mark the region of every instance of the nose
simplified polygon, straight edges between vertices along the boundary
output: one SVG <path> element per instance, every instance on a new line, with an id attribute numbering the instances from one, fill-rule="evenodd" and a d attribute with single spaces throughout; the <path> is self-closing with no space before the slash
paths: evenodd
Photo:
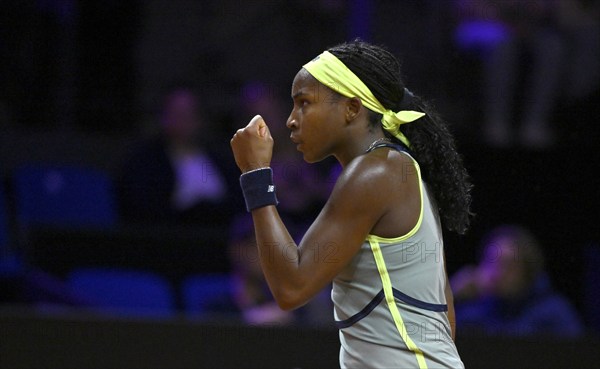
<path id="1" fill-rule="evenodd" d="M 286 125 L 288 129 L 293 130 L 297 128 L 298 126 L 296 118 L 294 116 L 294 111 L 292 111 L 286 122 Z"/>

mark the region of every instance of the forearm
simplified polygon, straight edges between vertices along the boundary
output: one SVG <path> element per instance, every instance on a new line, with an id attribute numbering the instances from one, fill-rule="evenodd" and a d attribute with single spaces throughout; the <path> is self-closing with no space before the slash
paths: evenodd
<path id="1" fill-rule="evenodd" d="M 252 211 L 256 237 L 262 269 L 273 295 L 282 309 L 291 309 L 301 305 L 299 297 L 300 290 L 303 285 L 299 271 L 299 250 L 279 216 L 275 206 L 266 206 Z"/>

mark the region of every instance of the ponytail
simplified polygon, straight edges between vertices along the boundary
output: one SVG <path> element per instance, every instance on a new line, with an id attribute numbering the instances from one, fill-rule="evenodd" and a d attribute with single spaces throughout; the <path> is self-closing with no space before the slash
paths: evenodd
<path id="1" fill-rule="evenodd" d="M 407 91 L 401 78 L 399 62 L 391 53 L 380 47 L 357 40 L 353 42 L 341 44 L 328 50 L 339 59 L 367 85 L 375 97 L 387 108 L 396 111 L 401 109 L 421 111 L 427 115 L 417 120 L 401 126 L 401 130 L 410 142 L 410 150 L 421 169 L 423 179 L 427 184 L 435 200 L 444 228 L 464 235 L 469 227 L 472 214 L 470 210 L 472 185 L 462 160 L 456 149 L 455 141 L 446 124 L 432 106 L 417 96 L 411 94 L 410 99 L 403 99 Z M 374 112 L 370 112 L 370 122 L 374 125 L 380 125 L 382 116 Z"/>

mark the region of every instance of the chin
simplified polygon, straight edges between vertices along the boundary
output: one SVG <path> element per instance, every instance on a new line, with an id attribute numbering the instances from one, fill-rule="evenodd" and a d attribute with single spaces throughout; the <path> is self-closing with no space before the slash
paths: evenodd
<path id="1" fill-rule="evenodd" d="M 327 157 L 325 156 L 316 156 L 305 153 L 304 152 L 303 157 L 304 161 L 308 163 L 316 163 L 321 161 L 325 159 Z"/>
<path id="2" fill-rule="evenodd" d="M 303 158 L 305 162 L 313 164 L 311 163 L 316 163 L 320 160 L 313 159 L 315 158 L 307 157 L 305 154 Z"/>

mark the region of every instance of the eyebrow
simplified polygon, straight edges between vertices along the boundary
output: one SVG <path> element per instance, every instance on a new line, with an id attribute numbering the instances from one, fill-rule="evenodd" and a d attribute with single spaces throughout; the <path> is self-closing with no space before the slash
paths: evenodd
<path id="1" fill-rule="evenodd" d="M 292 95 L 292 99 L 294 99 L 303 95 L 308 95 L 308 93 L 302 90 L 299 91 Z"/>

